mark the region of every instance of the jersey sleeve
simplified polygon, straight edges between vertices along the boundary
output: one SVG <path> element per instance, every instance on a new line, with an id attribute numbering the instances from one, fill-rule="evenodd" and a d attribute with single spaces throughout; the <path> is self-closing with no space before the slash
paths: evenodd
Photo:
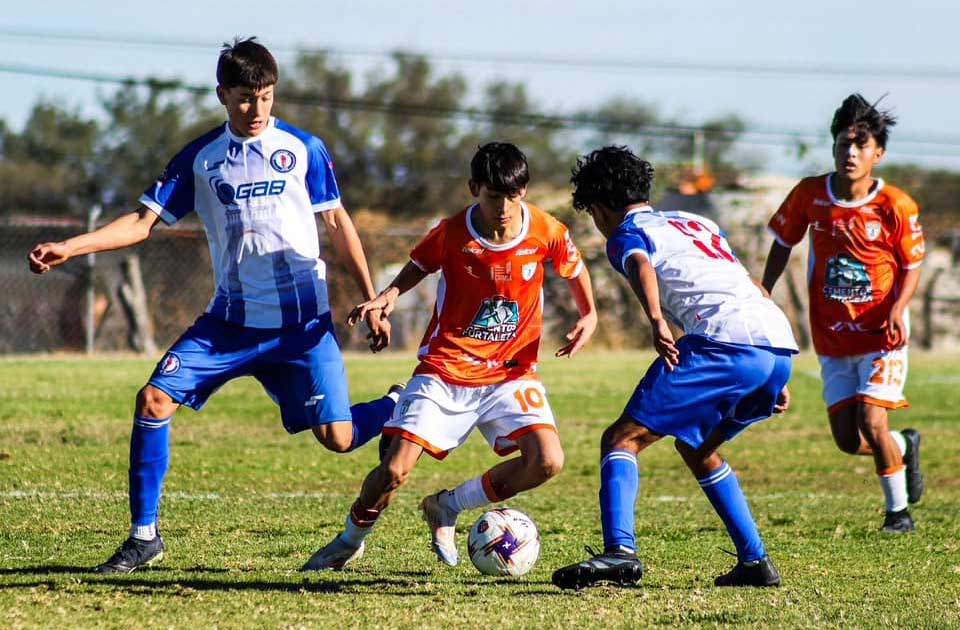
<path id="1" fill-rule="evenodd" d="M 306 175 L 306 185 L 310 201 L 315 212 L 321 212 L 335 209 L 341 205 L 341 199 L 338 185 L 335 177 L 332 158 L 321 140 L 313 137 L 306 144 L 308 155 L 308 163 Z"/>
<path id="2" fill-rule="evenodd" d="M 441 267 L 444 256 L 444 247 L 446 232 L 447 222 L 445 219 L 432 229 L 412 250 L 410 256 L 412 262 L 423 271 L 427 273 L 433 273 Z"/>
<path id="3" fill-rule="evenodd" d="M 802 240 L 809 224 L 803 192 L 803 182 L 800 182 L 789 194 L 769 222 L 768 227 L 779 244 L 791 248 Z"/>
<path id="4" fill-rule="evenodd" d="M 910 197 L 903 196 L 896 205 L 896 212 L 898 220 L 897 249 L 897 255 L 903 268 L 910 269 L 920 266 L 923 260 L 925 252 L 925 242 L 922 227 L 919 221 L 919 210 L 917 205 Z"/>
<path id="5" fill-rule="evenodd" d="M 194 210 L 195 202 L 195 182 L 193 170 L 193 162 L 198 152 L 191 147 L 187 147 L 175 156 L 168 164 L 155 183 L 143 193 L 138 201 L 157 214 L 164 223 L 172 225 Z"/>
<path id="6" fill-rule="evenodd" d="M 625 261 L 633 254 L 639 252 L 653 262 L 653 257 L 657 249 L 651 239 L 644 229 L 637 228 L 629 230 L 620 229 L 611 236 L 607 243 L 607 256 L 612 267 L 619 273 L 626 276 Z"/>
<path id="7" fill-rule="evenodd" d="M 576 278 L 581 272 L 584 265 L 581 253 L 574 243 L 566 226 L 557 221 L 550 231 L 549 254 L 553 268 L 560 277 L 567 279 Z"/>

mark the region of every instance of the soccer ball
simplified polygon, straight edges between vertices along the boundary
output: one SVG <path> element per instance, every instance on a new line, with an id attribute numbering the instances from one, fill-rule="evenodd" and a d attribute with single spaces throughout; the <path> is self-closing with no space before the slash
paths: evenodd
<path id="1" fill-rule="evenodd" d="M 478 518 L 471 528 L 468 539 L 468 552 L 475 567 L 483 574 L 495 576 L 520 576 L 529 572 L 537 560 L 540 552 L 540 536 L 534 523 L 528 516 L 518 510 L 507 508 L 501 508 L 488 511 Z"/>

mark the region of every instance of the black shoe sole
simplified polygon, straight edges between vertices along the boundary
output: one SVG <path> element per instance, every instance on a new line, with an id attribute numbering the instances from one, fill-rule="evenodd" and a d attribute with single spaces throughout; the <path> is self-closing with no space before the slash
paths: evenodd
<path id="1" fill-rule="evenodd" d="M 916 430 L 910 429 L 905 429 L 902 433 L 907 441 L 909 446 L 908 450 L 911 454 L 906 473 L 907 481 L 908 503 L 913 504 L 918 503 L 925 489 L 924 478 L 920 470 L 919 451 L 921 436 Z"/>
<path id="2" fill-rule="evenodd" d="M 570 589 L 579 590 L 584 587 L 605 583 L 610 583 L 622 586 L 635 585 L 642 579 L 643 569 L 641 565 L 628 564 L 619 567 L 604 569 L 576 566 L 558 570 L 553 576 L 552 580 L 554 585 L 562 589 Z"/>

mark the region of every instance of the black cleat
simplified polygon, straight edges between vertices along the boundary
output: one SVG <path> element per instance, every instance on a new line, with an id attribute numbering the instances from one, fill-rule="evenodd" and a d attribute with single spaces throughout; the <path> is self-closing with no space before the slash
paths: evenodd
<path id="1" fill-rule="evenodd" d="M 917 503 L 920 499 L 924 490 L 924 478 L 920 468 L 919 450 L 921 438 L 920 433 L 914 429 L 905 429 L 901 432 L 906 442 L 906 450 L 904 454 L 903 460 L 906 467 L 906 477 L 908 501 L 910 504 Z"/>
<path id="2" fill-rule="evenodd" d="M 561 568 L 555 571 L 552 577 L 553 584 L 562 589 L 573 589 L 578 590 L 586 586 L 590 586 L 600 583 L 613 583 L 619 585 L 633 585 L 639 582 L 643 574 L 643 567 L 635 552 L 620 549 L 597 554 L 588 546 L 586 550 L 594 557 L 588 560 Z"/>
<path id="3" fill-rule="evenodd" d="M 911 532 L 915 530 L 914 522 L 907 508 L 896 512 L 886 512 L 885 519 L 881 531 L 887 533 L 893 533 L 898 534 Z"/>
<path id="4" fill-rule="evenodd" d="M 158 534 L 152 541 L 145 541 L 129 537 L 107 561 L 95 567 L 93 572 L 103 574 L 128 574 L 141 567 L 147 566 L 163 561 L 165 547 L 162 540 Z"/>
<path id="5" fill-rule="evenodd" d="M 780 586 L 781 578 L 775 566 L 767 555 L 759 560 L 751 563 L 738 562 L 731 571 L 715 578 L 714 585 L 723 587 L 730 586 L 776 587 Z"/>

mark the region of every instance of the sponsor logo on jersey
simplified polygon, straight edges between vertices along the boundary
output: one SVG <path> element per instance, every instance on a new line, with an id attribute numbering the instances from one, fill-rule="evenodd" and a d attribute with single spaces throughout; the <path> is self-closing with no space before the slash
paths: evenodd
<path id="1" fill-rule="evenodd" d="M 208 180 L 210 186 L 214 191 L 219 201 L 224 205 L 229 207 L 242 200 L 281 195 L 285 191 L 286 181 L 281 179 L 275 180 L 265 180 L 242 183 L 235 188 L 217 175 Z"/>
<path id="2" fill-rule="evenodd" d="M 492 277 L 495 282 L 512 282 L 512 262 L 508 262 L 504 265 L 494 265 L 491 269 L 491 273 Z"/>
<path id="3" fill-rule="evenodd" d="M 521 266 L 521 276 L 524 281 L 529 281 L 534 275 L 536 271 L 538 263 L 536 262 L 531 262 L 525 263 Z"/>
<path id="4" fill-rule="evenodd" d="M 865 223 L 865 228 L 866 238 L 871 241 L 876 240 L 880 236 L 881 232 L 881 223 L 878 221 L 869 221 Z"/>
<path id="5" fill-rule="evenodd" d="M 518 303 L 503 296 L 494 296 L 483 300 L 471 324 L 464 329 L 463 336 L 485 341 L 498 342 L 505 342 L 514 338 L 519 324 L 519 312 Z"/>
<path id="6" fill-rule="evenodd" d="M 168 352 L 161 361 L 159 365 L 159 371 L 165 375 L 169 375 L 177 373 L 181 366 L 181 361 L 178 355 L 174 353 Z"/>
<path id="7" fill-rule="evenodd" d="M 484 249 L 480 247 L 476 247 L 465 245 L 462 249 L 462 253 L 467 253 L 475 255 L 479 255 L 484 253 Z"/>
<path id="8" fill-rule="evenodd" d="M 531 248 L 522 248 L 515 251 L 516 255 L 521 256 L 532 255 L 537 253 L 538 248 L 535 247 Z"/>
<path id="9" fill-rule="evenodd" d="M 865 264 L 844 254 L 839 254 L 827 260 L 823 290 L 824 296 L 828 299 L 845 303 L 864 303 L 873 301 L 873 291 L 872 282 L 867 272 Z"/>
<path id="10" fill-rule="evenodd" d="M 834 205 L 831 201 L 824 199 L 818 198 L 813 199 L 813 205 L 815 206 L 828 207 Z"/>
<path id="11" fill-rule="evenodd" d="M 296 157 L 292 152 L 286 149 L 279 149 L 274 151 L 270 158 L 270 164 L 275 170 L 281 173 L 286 173 L 292 170 L 296 164 Z"/>

